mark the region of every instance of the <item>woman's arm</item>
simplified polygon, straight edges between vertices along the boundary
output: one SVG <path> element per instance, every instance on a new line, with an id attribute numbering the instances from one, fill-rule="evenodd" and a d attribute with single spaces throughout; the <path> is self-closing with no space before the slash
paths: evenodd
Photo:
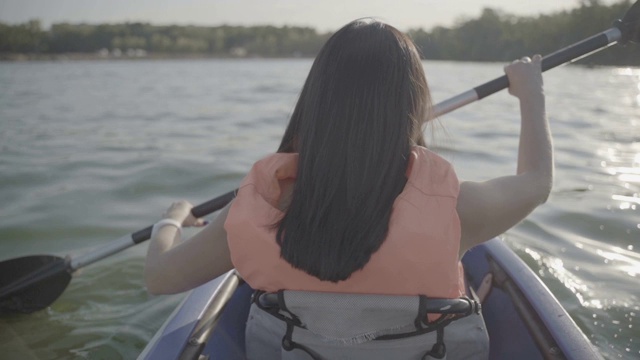
<path id="1" fill-rule="evenodd" d="M 485 182 L 465 182 L 461 184 L 457 207 L 462 227 L 461 253 L 478 244 L 502 233 L 521 221 L 539 205 L 546 201 L 551 190 L 553 179 L 553 153 L 550 130 L 545 112 L 545 102 L 541 69 L 541 56 L 536 54 L 531 61 L 528 57 L 504 67 L 510 82 L 509 92 L 520 100 L 521 124 L 517 171 L 516 175 L 496 178 Z"/>
<path id="2" fill-rule="evenodd" d="M 230 257 L 224 225 L 231 203 L 221 210 L 216 218 L 199 232 L 186 241 L 181 242 L 179 230 L 172 226 L 162 226 L 151 239 L 145 263 L 144 277 L 148 292 L 155 294 L 169 294 L 181 292 L 194 288 L 225 273 L 233 268 Z M 173 204 L 165 214 L 165 218 L 173 219 L 181 223 L 185 226 L 203 226 L 202 220 L 194 218 L 191 214 L 192 205 L 185 201 L 181 201 Z"/>

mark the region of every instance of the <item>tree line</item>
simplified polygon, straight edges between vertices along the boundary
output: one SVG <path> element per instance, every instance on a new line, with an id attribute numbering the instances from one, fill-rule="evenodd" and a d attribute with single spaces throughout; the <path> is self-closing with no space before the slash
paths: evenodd
<path id="1" fill-rule="evenodd" d="M 604 5 L 598 0 L 582 0 L 578 7 L 571 10 L 532 17 L 520 17 L 507 14 L 495 9 L 485 8 L 478 18 L 461 21 L 452 27 L 436 27 L 427 32 L 421 29 L 408 31 L 427 59 L 480 61 L 507 61 L 535 53 L 548 54 L 586 38 L 611 27 L 615 19 L 620 19 L 632 5 L 630 0 L 620 1 L 611 5 Z M 580 61 L 587 64 L 640 66 L 640 46 L 627 45 L 611 47 Z"/>
<path id="2" fill-rule="evenodd" d="M 22 24 L 12 25 L 0 23 L 0 58 L 10 58 L 12 54 L 24 54 L 33 57 L 64 54 L 100 54 L 107 56 L 124 53 L 160 56 L 200 56 L 223 57 L 241 56 L 258 57 L 313 57 L 331 34 L 318 32 L 310 27 L 240 26 L 161 26 L 144 23 L 104 24 L 97 25 L 64 23 L 54 24 L 46 31 L 37 19 Z M 491 8 L 485 8 L 479 17 L 461 20 L 449 27 L 436 27 L 430 30 L 412 29 L 408 31 L 426 59 L 478 61 L 506 61 L 534 53 L 546 54 L 585 38 L 610 27 L 614 19 L 622 17 L 631 4 L 631 0 L 623 0 L 607 6 L 599 0 L 581 0 L 577 7 L 571 10 L 536 16 L 516 16 Z M 640 47 L 627 46 L 610 48 L 584 60 L 591 64 L 628 65 L 640 65 Z"/>

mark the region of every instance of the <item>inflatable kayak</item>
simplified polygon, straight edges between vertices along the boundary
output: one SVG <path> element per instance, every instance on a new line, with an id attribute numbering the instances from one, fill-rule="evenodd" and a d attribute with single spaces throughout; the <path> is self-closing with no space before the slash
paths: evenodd
<path id="1" fill-rule="evenodd" d="M 544 284 L 520 258 L 499 239 L 493 239 L 469 251 L 462 259 L 469 285 L 485 295 L 482 304 L 482 311 L 490 338 L 490 359 L 603 359 Z M 191 291 L 148 344 L 138 359 L 244 359 L 244 328 L 248 314 L 253 290 L 232 270 L 227 274 Z"/>

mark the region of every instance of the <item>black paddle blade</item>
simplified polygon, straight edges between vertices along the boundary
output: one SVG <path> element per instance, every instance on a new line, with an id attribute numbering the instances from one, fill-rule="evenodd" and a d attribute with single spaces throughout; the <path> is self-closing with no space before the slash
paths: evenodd
<path id="1" fill-rule="evenodd" d="M 622 34 L 621 38 L 619 42 L 624 45 L 628 42 L 640 43 L 640 0 L 637 0 L 626 13 L 622 19 L 616 21 L 615 26 L 620 30 Z"/>
<path id="2" fill-rule="evenodd" d="M 66 260 L 57 256 L 41 255 L 23 257 L 0 262 L 0 315 L 11 313 L 29 313 L 46 308 L 62 294 L 71 279 L 69 268 Z"/>

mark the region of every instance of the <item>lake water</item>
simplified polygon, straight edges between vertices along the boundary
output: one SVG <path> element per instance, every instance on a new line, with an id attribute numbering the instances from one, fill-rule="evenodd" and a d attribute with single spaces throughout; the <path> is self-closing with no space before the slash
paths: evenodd
<path id="1" fill-rule="evenodd" d="M 253 162 L 275 150 L 312 61 L 308 60 L 169 60 L 152 61 L 0 63 L 0 260 L 31 254 L 78 255 L 157 221 L 171 201 L 184 198 L 198 204 L 235 188 Z M 637 359 L 640 351 L 640 68 L 602 68 L 564 67 L 545 73 L 545 88 L 556 152 L 556 177 L 551 199 L 503 237 L 546 283 L 589 338 L 608 359 Z M 142 244 L 78 271 L 64 294 L 48 309 L 32 314 L 0 318 L 0 357 L 10 359 L 134 359 L 184 295 L 150 296 L 144 288 L 142 273 L 146 244 Z M 515 173 L 519 123 L 517 101 L 503 92 L 444 116 L 429 131 L 430 146 L 453 163 L 461 179 L 478 180 Z M 424 62 L 434 101 L 439 102 L 502 74 L 502 64 L 438 62 Z"/>

